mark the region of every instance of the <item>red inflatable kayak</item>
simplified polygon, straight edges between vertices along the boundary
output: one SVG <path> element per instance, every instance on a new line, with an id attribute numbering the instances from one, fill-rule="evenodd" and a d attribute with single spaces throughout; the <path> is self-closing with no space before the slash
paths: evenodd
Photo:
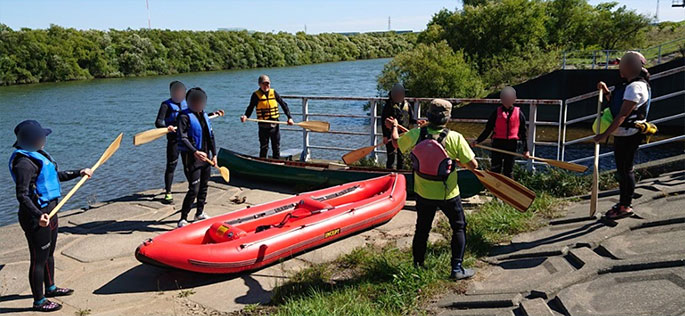
<path id="1" fill-rule="evenodd" d="M 205 273 L 232 273 L 259 268 L 317 246 L 337 240 L 343 237 L 388 221 L 404 207 L 406 198 L 405 179 L 402 174 L 390 174 L 385 176 L 362 181 L 349 183 L 321 190 L 303 193 L 293 197 L 248 208 L 188 225 L 147 240 L 136 249 L 136 258 L 143 263 Z"/>

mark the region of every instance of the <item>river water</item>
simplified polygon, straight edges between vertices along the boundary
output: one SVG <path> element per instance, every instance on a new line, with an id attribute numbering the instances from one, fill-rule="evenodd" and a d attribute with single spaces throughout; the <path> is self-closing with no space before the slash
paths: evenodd
<path id="1" fill-rule="evenodd" d="M 65 209 L 83 207 L 90 203 L 107 200 L 145 190 L 158 188 L 162 191 L 166 142 L 164 138 L 136 147 L 132 146 L 132 136 L 136 133 L 153 128 L 160 102 L 168 98 L 168 83 L 173 80 L 180 80 L 189 87 L 201 86 L 208 94 L 208 110 L 224 109 L 227 116 L 212 120 L 218 146 L 253 155 L 258 153 L 257 127 L 255 123 L 240 123 L 238 117 L 244 112 L 251 94 L 257 87 L 257 77 L 263 73 L 270 75 L 273 88 L 284 95 L 376 96 L 376 79 L 389 58 L 279 68 L 180 74 L 168 76 L 110 79 L 0 87 L 0 109 L 4 115 L 0 123 L 0 144 L 6 160 L 10 155 L 15 137 L 12 131 L 16 124 L 25 119 L 34 119 L 54 131 L 48 138 L 46 149 L 57 161 L 62 170 L 88 167 L 95 163 L 104 150 L 121 131 L 125 134 L 121 147 L 70 200 Z M 0 167 L 0 226 L 16 222 L 17 203 L 11 178 L 7 167 Z M 362 101 L 329 101 L 309 100 L 309 113 L 326 113 L 367 115 Z M 369 136 L 332 135 L 312 133 L 310 143 L 314 145 L 353 148 L 368 146 L 370 142 Z M 333 118 L 311 117 L 315 120 L 328 120 L 331 124 L 331 130 L 368 132 L 370 119 L 361 118 Z M 302 133 L 282 131 L 281 149 L 302 148 Z M 460 124 L 452 127 L 469 138 L 477 136 L 483 125 Z M 591 154 L 591 146 L 578 146 L 567 151 L 567 160 Z M 313 149 L 312 158 L 339 159 L 342 152 Z M 654 149 L 638 154 L 638 160 L 643 161 L 664 155 Z M 538 140 L 556 141 L 555 130 L 540 130 Z M 539 156 L 555 157 L 556 148 L 538 147 Z M 301 101 L 288 99 L 293 114 L 301 112 Z M 586 130 L 569 130 L 568 140 L 586 135 Z M 175 181 L 185 181 L 180 161 L 176 171 Z M 613 158 L 602 159 L 602 169 L 613 168 Z M 75 184 L 76 180 L 63 183 L 64 194 Z M 670 151 L 682 153 L 682 143 Z M 477 154 L 488 154 L 479 150 Z M 301 116 L 294 116 L 297 122 Z"/>

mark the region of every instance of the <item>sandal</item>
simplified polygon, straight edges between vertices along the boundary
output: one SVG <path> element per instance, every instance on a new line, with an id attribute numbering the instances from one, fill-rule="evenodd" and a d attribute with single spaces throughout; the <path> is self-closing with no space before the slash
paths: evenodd
<path id="1" fill-rule="evenodd" d="M 615 208 L 611 207 L 613 208 L 605 214 L 605 217 L 612 220 L 623 219 L 621 218 L 629 217 L 633 215 L 633 211 L 632 207 L 628 206 L 624 206 L 620 206 Z"/>
<path id="2" fill-rule="evenodd" d="M 74 291 L 73 289 L 65 288 L 60 288 L 58 287 L 51 291 L 46 291 L 45 296 L 46 297 L 50 297 L 67 296 L 71 295 L 75 292 Z"/>
<path id="3" fill-rule="evenodd" d="M 33 309 L 34 311 L 43 312 L 51 312 L 60 310 L 62 307 L 62 305 L 58 303 L 53 302 L 49 300 L 45 299 L 42 303 L 37 305 L 35 304 L 33 305 Z"/>

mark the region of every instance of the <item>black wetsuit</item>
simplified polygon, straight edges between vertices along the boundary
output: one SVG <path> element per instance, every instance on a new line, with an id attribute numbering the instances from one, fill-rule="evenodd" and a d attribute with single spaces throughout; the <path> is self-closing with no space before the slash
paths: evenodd
<path id="1" fill-rule="evenodd" d="M 177 143 L 177 135 L 174 133 L 167 134 L 166 159 L 166 165 L 164 178 L 165 184 L 165 193 L 170 193 L 173 180 L 174 173 L 177 165 L 179 153 Z M 167 127 L 166 120 L 173 112 L 166 103 L 163 102 L 160 106 L 157 117 L 155 121 L 155 126 L 158 128 L 162 128 Z"/>
<path id="2" fill-rule="evenodd" d="M 271 141 L 273 159 L 280 159 L 280 130 L 278 124 L 264 123 L 259 123 L 259 133 L 258 131 L 260 146 L 260 152 L 259 157 L 263 158 L 267 157 L 269 141 Z M 275 90 L 274 93 L 274 97 L 278 104 L 280 105 L 288 119 L 292 118 L 289 108 L 287 104 Z M 259 98 L 255 92 L 253 92 L 249 105 L 244 114 L 246 117 L 250 117 L 258 102 L 259 102 Z"/>
<path id="3" fill-rule="evenodd" d="M 408 111 L 403 111 L 404 104 L 394 103 L 391 98 L 388 98 L 382 110 L 381 119 L 381 126 L 383 137 L 390 139 L 392 131 L 385 126 L 385 120 L 389 117 L 393 117 L 397 119 L 399 124 L 409 129 L 417 122 L 416 116 L 413 110 L 413 107 L 408 105 Z M 386 161 L 386 168 L 391 169 L 397 160 L 397 170 L 404 170 L 404 156 L 401 151 L 396 149 L 390 140 L 386 145 L 387 160 Z"/>
<path id="4" fill-rule="evenodd" d="M 523 152 L 528 151 L 527 138 L 527 131 L 526 118 L 523 111 L 519 110 L 519 122 L 518 139 L 492 139 L 492 147 L 513 152 L 517 152 L 517 145 L 519 141 L 522 143 Z M 500 173 L 512 179 L 512 175 L 514 163 L 514 156 L 493 151 L 491 154 L 491 170 L 494 172 Z M 486 139 L 494 130 L 497 117 L 497 107 L 489 117 L 484 130 L 477 139 L 476 142 L 480 143 Z M 502 106 L 503 110 L 510 116 L 514 108 L 513 105 L 509 110 Z"/>
<path id="5" fill-rule="evenodd" d="M 215 139 L 210 135 L 208 127 L 205 122 L 203 113 L 193 113 L 188 115 L 196 115 L 202 127 L 202 142 L 200 148 L 196 148 L 193 141 L 188 134 L 190 126 L 190 121 L 187 115 L 183 114 L 179 114 L 178 119 L 178 133 L 180 136 L 180 141 L 190 150 L 181 152 L 181 157 L 184 168 L 184 172 L 188 181 L 188 191 L 183 201 L 181 212 L 181 219 L 186 220 L 193 202 L 197 199 L 196 204 L 197 209 L 196 214 L 202 214 L 206 199 L 208 187 L 208 182 L 211 175 L 211 165 L 207 162 L 195 160 L 194 152 L 198 150 L 206 153 L 210 161 L 216 154 Z"/>
<path id="6" fill-rule="evenodd" d="M 47 227 L 39 227 L 39 220 L 42 214 L 51 212 L 58 203 L 57 199 L 50 201 L 47 206 L 41 208 L 34 191 L 36 180 L 40 172 L 40 166 L 30 158 L 22 155 L 17 155 L 12 164 L 12 168 L 16 182 L 16 196 L 19 203 L 18 219 L 27 239 L 30 252 L 29 280 L 34 302 L 44 298 L 44 289 L 54 285 L 54 260 L 53 255 L 57 239 L 58 229 L 58 216 L 54 215 Z M 69 171 L 58 171 L 59 181 L 67 181 L 80 176 L 80 170 L 71 170 Z M 38 151 L 45 156 L 50 157 L 41 151 Z"/>

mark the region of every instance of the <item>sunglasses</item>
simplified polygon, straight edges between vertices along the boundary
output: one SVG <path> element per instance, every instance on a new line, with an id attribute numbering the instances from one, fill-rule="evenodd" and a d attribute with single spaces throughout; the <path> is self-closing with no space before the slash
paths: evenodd
<path id="1" fill-rule="evenodd" d="M 270 82 L 262 82 L 261 85 L 270 85 Z"/>

